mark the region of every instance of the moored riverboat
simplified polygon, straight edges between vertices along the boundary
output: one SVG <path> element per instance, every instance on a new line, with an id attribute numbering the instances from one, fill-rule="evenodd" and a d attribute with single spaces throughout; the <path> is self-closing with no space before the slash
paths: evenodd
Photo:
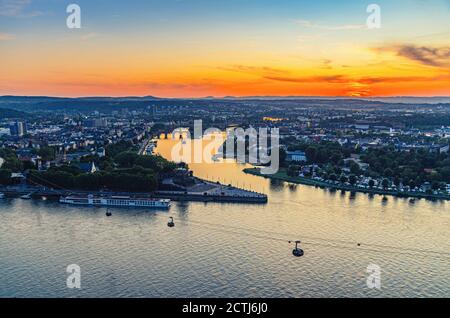
<path id="1" fill-rule="evenodd" d="M 128 207 L 158 208 L 162 208 L 166 209 L 170 208 L 171 200 L 167 199 L 141 198 L 135 198 L 127 196 L 116 196 L 100 197 L 96 197 L 92 195 L 86 196 L 74 196 L 60 197 L 59 202 L 63 204 L 77 205 L 98 206 Z"/>

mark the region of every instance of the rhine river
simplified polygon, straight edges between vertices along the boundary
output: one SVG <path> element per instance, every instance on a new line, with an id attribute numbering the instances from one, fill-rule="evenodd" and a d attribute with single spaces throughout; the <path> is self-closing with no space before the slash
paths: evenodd
<path id="1" fill-rule="evenodd" d="M 0 297 L 296 297 L 450 297 L 450 202 L 432 202 L 421 200 L 412 205 L 407 199 L 389 198 L 388 202 L 382 202 L 381 197 L 358 194 L 353 198 L 346 194 L 300 185 L 291 185 L 244 174 L 242 170 L 245 166 L 232 163 L 190 164 L 196 176 L 265 193 L 269 196 L 269 204 L 263 205 L 205 203 L 174 203 L 169 211 L 111 209 L 113 217 L 105 217 L 105 209 L 65 206 L 52 202 L 13 199 L 0 201 Z M 68 289 L 66 267 L 74 263 L 81 267 L 81 289 Z M 369 289 L 366 283 L 368 266 L 373 264 L 381 268 L 381 290 Z M 292 256 L 293 245 L 287 241 L 301 239 L 305 256 L 299 259 Z M 169 158 L 173 141 L 159 141 L 158 152 Z M 176 226 L 168 229 L 167 222 L 170 216 L 174 217 Z"/>

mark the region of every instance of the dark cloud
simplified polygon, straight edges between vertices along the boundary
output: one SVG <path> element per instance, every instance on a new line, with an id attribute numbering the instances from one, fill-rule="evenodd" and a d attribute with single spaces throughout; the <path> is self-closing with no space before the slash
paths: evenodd
<path id="1" fill-rule="evenodd" d="M 286 82 L 297 83 L 305 83 L 318 82 L 339 83 L 346 83 L 350 81 L 352 81 L 345 76 L 343 75 L 333 75 L 329 76 L 322 76 L 300 77 L 295 78 L 291 77 L 287 77 L 271 76 L 266 76 L 263 78 L 270 80 Z"/>
<path id="2" fill-rule="evenodd" d="M 423 82 L 441 80 L 448 80 L 450 79 L 450 75 L 446 75 L 448 76 L 441 76 L 429 77 L 419 76 L 397 77 L 372 77 L 360 78 L 356 80 L 358 83 L 365 84 L 372 84 L 385 83 L 408 82 Z"/>
<path id="3" fill-rule="evenodd" d="M 450 75 L 444 75 L 432 77 L 413 76 L 403 77 L 351 77 L 343 75 L 333 75 L 331 76 L 321 76 L 299 77 L 287 77 L 265 76 L 264 78 L 269 80 L 285 82 L 296 83 L 320 83 L 322 82 L 327 83 L 350 84 L 360 84 L 369 85 L 386 83 L 407 82 L 421 82 L 441 80 L 450 80 Z"/>
<path id="4" fill-rule="evenodd" d="M 377 48 L 376 50 L 381 52 L 385 51 L 394 52 L 399 56 L 418 62 L 425 65 L 437 67 L 450 67 L 450 47 L 434 47 L 426 46 L 404 45 L 396 45 L 392 46 L 389 46 Z"/>

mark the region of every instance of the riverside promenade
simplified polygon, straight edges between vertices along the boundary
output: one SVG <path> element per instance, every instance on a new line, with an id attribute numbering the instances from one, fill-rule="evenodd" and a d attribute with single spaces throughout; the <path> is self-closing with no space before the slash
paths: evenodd
<path id="1" fill-rule="evenodd" d="M 261 174 L 258 168 L 251 168 L 249 169 L 244 169 L 244 173 L 245 173 L 270 179 L 305 185 L 331 189 L 334 190 L 339 190 L 351 192 L 356 192 L 375 195 L 393 196 L 397 197 L 425 199 L 436 201 L 434 200 L 450 200 L 450 195 L 440 194 L 430 194 L 419 192 L 411 192 L 387 190 L 375 188 L 362 188 L 355 186 L 328 183 L 328 182 L 313 180 L 308 178 L 288 176 L 284 171 L 273 175 L 265 175 Z"/>
<path id="2" fill-rule="evenodd" d="M 58 200 L 61 196 L 78 195 L 91 195 L 103 197 L 112 196 L 127 196 L 137 198 L 146 198 L 169 199 L 173 201 L 215 202 L 261 204 L 267 203 L 268 199 L 267 195 L 232 187 L 206 181 L 202 181 L 201 183 L 189 188 L 184 191 L 158 191 L 145 193 L 131 192 L 90 191 L 63 189 L 55 189 L 38 186 L 25 185 L 15 186 L 0 186 L 0 192 L 7 197 L 18 197 L 26 195 L 37 199 L 44 197 L 51 200 Z"/>
<path id="3" fill-rule="evenodd" d="M 267 195 L 234 187 L 197 179 L 200 182 L 186 189 L 186 191 L 155 191 L 155 197 L 170 199 L 174 201 L 190 201 L 213 202 L 247 203 L 263 204 L 268 202 L 268 198 Z"/>

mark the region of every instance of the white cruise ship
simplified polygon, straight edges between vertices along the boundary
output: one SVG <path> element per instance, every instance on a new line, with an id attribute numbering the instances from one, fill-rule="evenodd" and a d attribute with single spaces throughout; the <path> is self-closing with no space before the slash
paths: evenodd
<path id="1" fill-rule="evenodd" d="M 100 206 L 127 207 L 134 207 L 157 208 L 162 208 L 166 209 L 170 208 L 171 201 L 167 199 L 136 198 L 133 198 L 126 196 L 94 197 L 92 194 L 88 196 L 76 196 L 60 197 L 59 202 L 65 204 L 77 205 Z"/>

